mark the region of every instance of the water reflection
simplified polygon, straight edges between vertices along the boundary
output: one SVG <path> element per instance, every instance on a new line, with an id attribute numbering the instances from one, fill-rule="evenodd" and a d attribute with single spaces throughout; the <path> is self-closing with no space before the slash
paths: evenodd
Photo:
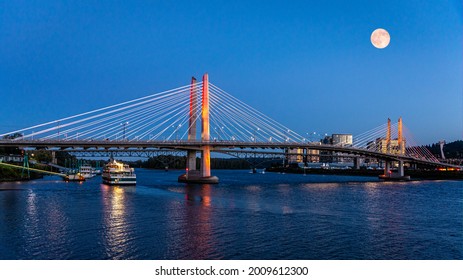
<path id="1" fill-rule="evenodd" d="M 37 198 L 36 194 L 33 190 L 29 190 L 26 200 L 27 204 L 26 212 L 27 216 L 24 226 L 27 234 L 26 239 L 31 240 L 29 239 L 34 239 L 36 235 L 38 232 L 38 213 Z"/>
<path id="2" fill-rule="evenodd" d="M 103 240 L 106 244 L 106 254 L 108 258 L 115 259 L 122 259 L 128 251 L 128 243 L 131 233 L 128 223 L 126 209 L 126 191 L 134 191 L 132 187 L 128 187 L 110 186 L 102 184 L 101 188 L 104 212 L 103 217 L 104 229 L 103 236 Z"/>
<path id="3" fill-rule="evenodd" d="M 46 218 L 46 223 L 48 224 L 46 232 L 46 237 L 48 246 L 52 247 L 51 250 L 56 253 L 54 257 L 59 258 L 64 258 L 64 254 L 69 254 L 69 252 L 66 252 L 66 244 L 70 242 L 70 236 L 68 236 L 69 232 L 68 227 L 69 225 L 68 218 L 62 204 L 62 200 L 52 199 L 47 205 L 44 210 L 45 213 L 43 213 Z"/>
<path id="4" fill-rule="evenodd" d="M 213 187 L 209 184 L 205 184 L 203 185 L 186 185 L 185 192 L 185 199 L 188 201 L 192 202 L 199 201 L 202 205 L 207 207 L 211 206 L 211 187 Z"/>
<path id="5" fill-rule="evenodd" d="M 364 196 L 361 201 L 359 208 L 364 207 L 359 211 L 364 214 L 364 218 L 363 222 L 368 230 L 368 242 L 373 243 L 380 241 L 384 245 L 380 252 L 385 256 L 391 255 L 398 256 L 406 256 L 408 252 L 405 252 L 403 247 L 406 242 L 404 239 L 404 224 L 407 224 L 404 220 L 402 211 L 407 208 L 404 204 L 406 199 L 403 195 L 404 189 L 399 185 L 389 182 L 378 182 L 374 183 L 363 183 Z M 386 238 L 391 236 L 395 238 Z"/>
<path id="6" fill-rule="evenodd" d="M 140 176 L 143 181 L 152 183 L 134 188 L 101 185 L 99 180 L 88 180 L 82 185 L 53 181 L 25 182 L 21 184 L 5 183 L 0 185 L 0 209 L 3 213 L 0 222 L 0 258 L 7 259 L 248 259 L 370 259 L 461 259 L 463 255 L 462 244 L 463 213 L 454 209 L 462 209 L 463 188 L 460 182 L 424 182 L 416 183 L 364 182 L 309 183 L 301 176 L 267 175 L 242 178 L 240 171 L 218 174 L 223 181 L 220 185 L 185 185 L 176 183 L 177 174 L 167 179 L 163 177 L 171 174 L 150 172 Z"/>
<path id="7" fill-rule="evenodd" d="M 211 196 L 212 185 L 206 184 L 202 185 L 186 185 L 184 190 L 185 194 L 185 203 L 172 205 L 167 215 L 169 230 L 168 242 L 169 250 L 169 254 L 166 258 L 185 258 L 196 259 L 219 258 L 214 234 L 212 216 L 213 209 L 211 205 L 213 202 Z"/>

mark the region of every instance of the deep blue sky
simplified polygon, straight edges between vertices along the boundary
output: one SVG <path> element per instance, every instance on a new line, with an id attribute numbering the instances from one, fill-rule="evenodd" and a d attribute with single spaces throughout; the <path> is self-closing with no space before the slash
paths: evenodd
<path id="1" fill-rule="evenodd" d="M 385 123 L 388 117 L 395 121 L 402 115 L 405 124 L 421 144 L 433 143 L 441 139 L 451 141 L 463 138 L 463 1 L 367 1 L 179 1 L 0 1 L 0 92 L 2 103 L 0 114 L 0 133 L 98 108 L 188 84 L 192 75 L 199 77 L 207 71 L 212 82 L 247 103 L 298 132 L 341 133 L 358 134 Z M 379 27 L 387 29 L 391 36 L 391 44 L 381 51 L 370 44 L 371 31 Z"/>

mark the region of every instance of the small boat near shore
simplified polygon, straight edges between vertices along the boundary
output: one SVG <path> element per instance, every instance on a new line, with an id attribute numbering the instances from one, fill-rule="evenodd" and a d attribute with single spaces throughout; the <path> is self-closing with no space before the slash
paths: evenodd
<path id="1" fill-rule="evenodd" d="M 136 175 L 134 171 L 134 168 L 130 168 L 129 164 L 120 163 L 113 159 L 111 159 L 109 163 L 105 165 L 102 175 L 103 183 L 110 185 L 136 185 Z"/>
<path id="2" fill-rule="evenodd" d="M 80 173 L 76 172 L 78 173 L 69 173 L 64 177 L 63 178 L 66 182 L 73 181 L 85 181 L 85 177 Z"/>

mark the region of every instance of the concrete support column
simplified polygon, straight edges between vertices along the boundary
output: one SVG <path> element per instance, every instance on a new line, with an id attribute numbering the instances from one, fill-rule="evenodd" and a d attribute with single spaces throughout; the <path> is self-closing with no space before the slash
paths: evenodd
<path id="1" fill-rule="evenodd" d="M 391 162 L 389 161 L 385 161 L 384 171 L 384 175 L 387 176 L 391 175 L 390 174 L 391 168 L 390 170 L 391 166 Z"/>
<path id="2" fill-rule="evenodd" d="M 354 160 L 354 169 L 358 169 L 356 170 L 360 169 L 360 159 L 359 157 L 355 157 Z"/>
<path id="3" fill-rule="evenodd" d="M 195 170 L 196 170 L 196 161 L 197 151 L 187 151 L 187 172 L 189 172 Z"/>
<path id="4" fill-rule="evenodd" d="M 398 172 L 400 174 L 397 174 L 401 177 L 405 176 L 404 175 L 404 163 L 403 161 L 399 161 Z"/>

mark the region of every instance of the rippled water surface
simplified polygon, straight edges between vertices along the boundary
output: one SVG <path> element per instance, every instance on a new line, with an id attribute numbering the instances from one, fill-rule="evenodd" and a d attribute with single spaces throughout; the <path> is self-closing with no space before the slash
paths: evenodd
<path id="1" fill-rule="evenodd" d="M 63 183 L 59 177 L 47 177 L 41 180 L 17 183 L 0 183 L 0 259 L 463 259 L 463 181 L 377 182 L 373 178 L 336 176 L 283 174 L 251 174 L 247 171 L 214 171 L 221 180 L 219 185 L 185 185 L 176 182 L 179 171 L 165 171 L 137 170 L 138 182 L 137 187 L 120 187 L 103 185 L 99 176 L 82 183 Z"/>

